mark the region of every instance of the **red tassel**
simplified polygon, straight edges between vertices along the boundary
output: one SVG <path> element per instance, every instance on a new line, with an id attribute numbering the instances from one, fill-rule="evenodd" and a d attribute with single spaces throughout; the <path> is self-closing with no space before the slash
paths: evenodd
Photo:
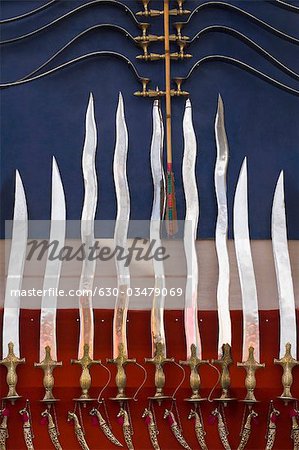
<path id="1" fill-rule="evenodd" d="M 145 424 L 148 426 L 149 424 L 150 426 L 151 420 L 149 416 L 146 416 L 145 420 Z"/>
<path id="2" fill-rule="evenodd" d="M 92 416 L 91 419 L 92 425 L 94 426 L 98 426 L 98 420 L 96 416 Z"/>
<path id="3" fill-rule="evenodd" d="M 173 425 L 174 421 L 171 415 L 170 414 L 167 418 L 168 422 L 170 426 Z"/>
<path id="4" fill-rule="evenodd" d="M 272 423 L 276 423 L 277 421 L 277 415 L 275 414 L 271 414 L 270 420 Z"/>
<path id="5" fill-rule="evenodd" d="M 40 420 L 41 425 L 45 425 L 49 422 L 48 421 L 46 417 L 42 417 L 41 422 Z"/>
<path id="6" fill-rule="evenodd" d="M 253 417 L 253 421 L 252 419 L 254 425 L 258 425 L 259 421 L 257 417 Z"/>
<path id="7" fill-rule="evenodd" d="M 214 425 L 216 422 L 216 417 L 214 415 L 210 414 L 208 418 L 208 424 L 210 425 Z"/>
<path id="8" fill-rule="evenodd" d="M 119 424 L 119 425 L 123 426 L 124 422 L 124 418 L 123 417 L 119 417 L 118 416 L 117 421 Z"/>
<path id="9" fill-rule="evenodd" d="M 22 414 L 22 420 L 24 423 L 28 421 L 29 421 L 29 417 L 27 413 L 23 413 L 25 414 Z"/>
<path id="10" fill-rule="evenodd" d="M 4 408 L 4 410 L 2 412 L 2 416 L 7 417 L 8 417 L 10 413 L 8 408 Z"/>

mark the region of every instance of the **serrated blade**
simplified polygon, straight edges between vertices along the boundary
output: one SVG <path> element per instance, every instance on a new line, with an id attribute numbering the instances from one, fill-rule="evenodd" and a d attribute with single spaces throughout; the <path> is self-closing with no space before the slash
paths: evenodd
<path id="1" fill-rule="evenodd" d="M 219 94 L 218 101 L 218 105 L 215 123 L 215 132 L 217 151 L 217 156 L 214 175 L 215 188 L 217 200 L 218 212 L 216 225 L 215 240 L 219 270 L 217 292 L 218 319 L 219 323 L 218 352 L 220 358 L 222 355 L 222 344 L 229 344 L 231 347 L 231 321 L 229 307 L 229 291 L 230 273 L 227 243 L 228 222 L 226 177 L 229 153 L 229 148 L 226 134 L 224 116 L 224 108 L 221 96 Z"/>
<path id="2" fill-rule="evenodd" d="M 247 360 L 249 347 L 253 347 L 255 351 L 255 358 L 258 363 L 260 359 L 259 320 L 258 313 L 258 303 L 255 276 L 250 243 L 248 219 L 248 206 L 247 183 L 247 160 L 245 158 L 241 168 L 235 194 L 234 205 L 234 236 L 237 261 L 242 296 L 243 316 L 243 361 Z"/>
<path id="3" fill-rule="evenodd" d="M 197 302 L 198 274 L 198 264 L 195 243 L 196 239 L 199 214 L 199 204 L 195 170 L 197 147 L 196 138 L 192 121 L 192 107 L 189 98 L 186 103 L 183 121 L 184 147 L 184 151 L 182 172 L 186 206 L 186 210 L 184 232 L 184 247 L 187 265 L 187 279 L 185 295 L 185 301 L 184 318 L 187 353 L 187 359 L 191 358 L 191 346 L 193 343 L 196 347 L 197 357 L 202 360 L 202 351 L 198 325 Z"/>
<path id="4" fill-rule="evenodd" d="M 18 171 L 16 171 L 15 184 L 15 199 L 13 220 L 12 237 L 7 276 L 6 285 L 4 305 L 3 328 L 3 358 L 7 355 L 9 341 L 14 344 L 14 353 L 19 359 L 20 355 L 19 334 L 19 322 L 20 300 L 19 292 L 21 289 L 24 270 L 28 232 L 28 218 L 26 198 L 22 180 Z"/>
<path id="5" fill-rule="evenodd" d="M 41 304 L 40 329 L 40 350 L 39 354 L 40 362 L 45 358 L 45 347 L 50 346 L 52 359 L 57 360 L 56 327 L 57 291 L 59 283 L 62 261 L 60 258 L 48 259 L 47 260 L 43 284 L 43 296 Z M 56 252 L 58 255 L 65 243 L 65 226 L 66 214 L 65 197 L 61 178 L 55 157 L 53 157 L 52 168 L 52 190 L 51 213 L 50 243 L 57 243 Z"/>
<path id="6" fill-rule="evenodd" d="M 296 324 L 295 301 L 290 261 L 288 249 L 286 215 L 284 193 L 284 175 L 282 170 L 278 179 L 274 195 L 272 210 L 272 244 L 274 257 L 279 299 L 280 321 L 280 358 L 283 358 L 285 351 L 285 345 L 290 342 L 293 356 L 296 360 L 297 352 L 297 337 Z"/>

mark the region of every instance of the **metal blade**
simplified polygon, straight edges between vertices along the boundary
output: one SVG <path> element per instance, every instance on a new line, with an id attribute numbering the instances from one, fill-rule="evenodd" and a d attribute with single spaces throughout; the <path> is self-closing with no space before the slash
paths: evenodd
<path id="1" fill-rule="evenodd" d="M 82 244 L 87 248 L 94 246 L 94 221 L 97 203 L 97 180 L 95 166 L 95 156 L 97 145 L 97 131 L 94 113 L 94 103 L 92 94 L 90 94 L 85 123 L 86 128 L 84 145 L 82 159 L 82 164 L 85 192 L 83 208 L 81 218 L 81 236 Z M 85 344 L 89 344 L 89 356 L 93 359 L 94 323 L 92 304 L 92 296 L 91 294 L 96 266 L 96 262 L 93 257 L 92 261 L 86 258 L 83 262 L 79 288 L 82 294 L 87 293 L 79 298 L 80 326 L 80 336 L 78 354 L 78 360 L 83 356 L 83 348 Z"/>
<path id="2" fill-rule="evenodd" d="M 260 357 L 259 330 L 258 303 L 256 285 L 253 263 L 251 252 L 248 221 L 248 206 L 247 183 L 247 162 L 245 158 L 240 172 L 235 194 L 234 205 L 234 235 L 236 255 L 242 295 L 243 315 L 243 361 L 247 360 L 249 347 L 252 346 L 255 351 L 255 358 L 259 363 Z"/>
<path id="3" fill-rule="evenodd" d="M 45 347 L 48 346 L 51 348 L 51 355 L 53 360 L 57 361 L 56 330 L 56 319 L 57 297 L 56 293 L 58 288 L 62 262 L 60 258 L 47 259 L 43 285 L 43 296 L 41 305 L 40 328 L 40 362 L 45 358 Z M 65 226 L 66 214 L 65 197 L 61 178 L 55 157 L 53 157 L 52 174 L 52 193 L 51 216 L 50 243 L 54 242 L 58 243 L 56 251 L 59 253 L 65 242 Z"/>
<path id="4" fill-rule="evenodd" d="M 164 131 L 162 118 L 158 100 L 155 100 L 153 107 L 153 130 L 151 148 L 151 166 L 154 190 L 154 195 L 151 218 L 150 229 L 150 241 L 155 243 L 151 254 L 155 254 L 157 248 L 161 246 L 160 232 L 161 224 L 161 219 L 164 215 L 166 195 L 165 194 L 165 180 L 162 163 L 163 147 Z M 152 353 L 153 358 L 157 342 L 163 344 L 164 357 L 166 355 L 166 346 L 164 325 L 165 283 L 164 265 L 162 261 L 157 261 L 154 257 L 153 262 L 155 278 L 155 294 L 153 300 L 151 312 Z M 160 294 L 156 294 L 156 287 L 159 293 Z"/>
<path id="5" fill-rule="evenodd" d="M 219 270 L 217 292 L 218 317 L 219 325 L 218 350 L 219 357 L 222 357 L 222 344 L 229 344 L 231 347 L 231 321 L 229 307 L 229 292 L 230 272 L 227 245 L 228 218 L 226 189 L 226 177 L 229 153 L 229 148 L 225 129 L 224 114 L 224 108 L 221 96 L 219 94 L 218 101 L 218 106 L 215 124 L 215 131 L 217 151 L 217 157 L 215 167 L 214 178 L 216 195 L 217 199 L 218 211 L 216 226 L 215 239 Z"/>
<path id="6" fill-rule="evenodd" d="M 130 211 L 130 200 L 129 191 L 126 173 L 126 165 L 128 146 L 128 134 L 125 120 L 123 98 L 120 92 L 116 116 L 116 139 L 113 168 L 115 186 L 117 201 L 117 214 L 114 235 L 114 245 L 123 248 L 125 255 L 127 252 L 127 239 Z M 117 358 L 119 351 L 118 352 L 119 344 L 123 344 L 125 354 L 128 355 L 126 329 L 126 324 L 129 299 L 127 291 L 130 286 L 130 274 L 129 269 L 125 264 L 125 260 L 120 260 L 116 257 L 116 264 L 118 288 L 118 295 L 116 299 L 113 326 L 113 358 Z"/>
<path id="7" fill-rule="evenodd" d="M 192 121 L 192 108 L 189 98 L 186 103 L 183 121 L 184 145 L 184 151 L 182 172 L 186 206 L 186 211 L 184 231 L 184 246 L 187 264 L 187 279 L 185 297 L 185 307 L 184 316 L 187 351 L 187 360 L 191 355 L 191 345 L 195 344 L 197 357 L 201 359 L 202 351 L 198 325 L 197 308 L 198 269 L 197 257 L 195 244 L 196 238 L 199 214 L 199 205 L 195 169 L 197 150 L 196 138 Z"/>
<path id="8" fill-rule="evenodd" d="M 280 358 L 283 358 L 285 351 L 285 345 L 290 342 L 293 356 L 296 360 L 297 350 L 297 339 L 296 324 L 295 301 L 292 277 L 287 238 L 287 230 L 284 195 L 284 175 L 282 171 L 277 182 L 273 201 L 272 212 L 272 242 L 275 266 L 278 289 L 280 314 Z"/>
<path id="9" fill-rule="evenodd" d="M 24 270 L 28 232 L 28 219 L 26 198 L 22 181 L 19 172 L 16 170 L 15 187 L 15 198 L 13 222 L 12 237 L 11 247 L 9 261 L 4 304 L 3 331 L 3 359 L 8 351 L 8 343 L 11 342 L 14 344 L 14 352 L 17 357 L 20 358 L 19 335 L 19 321 L 20 299 L 19 292 L 21 288 Z"/>

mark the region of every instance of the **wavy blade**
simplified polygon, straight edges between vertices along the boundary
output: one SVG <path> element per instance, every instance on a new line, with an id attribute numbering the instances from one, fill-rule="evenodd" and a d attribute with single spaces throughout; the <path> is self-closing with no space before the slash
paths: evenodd
<path id="1" fill-rule="evenodd" d="M 20 357 L 19 336 L 19 321 L 20 299 L 20 295 L 16 295 L 12 294 L 21 290 L 24 269 L 28 231 L 28 219 L 26 199 L 24 188 L 19 172 L 16 170 L 15 185 L 15 198 L 11 246 L 6 284 L 4 305 L 3 328 L 3 357 L 7 355 L 9 341 L 14 343 L 14 352 L 17 357 Z"/>
<path id="2" fill-rule="evenodd" d="M 58 257 L 57 259 L 47 259 L 43 285 L 43 296 L 41 304 L 40 329 L 40 362 L 44 359 L 46 346 L 50 346 L 52 359 L 57 360 L 56 329 L 56 318 L 57 300 L 56 291 L 58 290 L 62 261 Z M 57 252 L 59 253 L 65 242 L 66 213 L 65 198 L 62 182 L 57 163 L 53 156 L 52 175 L 52 192 L 51 217 L 50 242 L 57 242 Z"/>
<path id="3" fill-rule="evenodd" d="M 164 131 L 162 118 L 158 100 L 155 100 L 153 107 L 153 130 L 151 148 L 151 166 L 154 191 L 154 195 L 151 218 L 150 229 L 150 241 L 155 243 L 151 254 L 155 254 L 157 248 L 161 246 L 160 232 L 161 224 L 161 215 L 163 218 L 165 206 L 165 180 L 162 163 L 163 147 Z M 166 356 L 166 347 L 164 323 L 164 313 L 165 295 L 162 294 L 165 292 L 165 278 L 163 261 L 157 261 L 154 257 L 153 262 L 155 278 L 155 286 L 159 291 L 158 295 L 154 295 L 151 312 L 152 353 L 154 355 L 156 344 L 161 342 L 163 344 L 164 356 Z"/>
<path id="4" fill-rule="evenodd" d="M 297 339 L 296 324 L 295 301 L 290 261 L 288 249 L 286 215 L 285 211 L 284 188 L 284 176 L 282 171 L 277 182 L 273 201 L 272 212 L 272 243 L 274 258 L 279 298 L 280 320 L 280 359 L 285 355 L 285 344 L 290 343 L 292 347 L 292 354 L 296 359 L 297 351 Z"/>
<path id="5" fill-rule="evenodd" d="M 252 346 L 255 350 L 255 358 L 259 363 L 260 357 L 259 330 L 258 303 L 256 285 L 253 263 L 250 244 L 248 221 L 248 207 L 247 184 L 247 162 L 245 158 L 240 172 L 234 199 L 234 235 L 236 255 L 242 296 L 243 316 L 243 361 L 247 360 L 249 347 Z"/>
<path id="6" fill-rule="evenodd" d="M 217 113 L 215 123 L 215 132 L 217 151 L 217 157 L 215 167 L 214 178 L 216 195 L 217 199 L 218 211 L 216 226 L 215 239 L 219 270 L 217 292 L 218 317 L 219 325 L 218 350 L 219 357 L 222 357 L 222 345 L 227 344 L 231 345 L 231 321 L 229 307 L 229 289 L 230 273 L 228 252 L 227 245 L 228 219 L 226 187 L 226 177 L 229 153 L 229 148 L 225 129 L 224 114 L 224 108 L 221 96 L 219 94 Z"/>
<path id="7" fill-rule="evenodd" d="M 113 168 L 115 186 L 117 201 L 117 214 L 114 235 L 114 245 L 123 248 L 126 255 L 127 249 L 127 238 L 130 210 L 130 199 L 126 171 L 126 166 L 128 146 L 128 134 L 125 120 L 123 98 L 120 92 L 116 116 L 116 139 Z M 116 258 L 116 264 L 118 288 L 119 295 L 116 299 L 113 326 L 113 358 L 118 357 L 118 353 L 119 344 L 123 344 L 125 353 L 128 356 L 127 344 L 126 327 L 127 314 L 129 302 L 127 291 L 130 286 L 130 275 L 129 268 L 125 266 L 125 261 Z"/>
<path id="8" fill-rule="evenodd" d="M 191 344 L 196 345 L 197 356 L 201 359 L 202 351 L 198 325 L 197 304 L 198 272 L 198 264 L 195 244 L 196 238 L 199 214 L 199 204 L 196 179 L 195 170 L 197 147 L 196 138 L 192 121 L 192 108 L 189 98 L 186 102 L 185 111 L 183 121 L 184 145 L 184 150 L 182 174 L 186 205 L 186 211 L 184 231 L 184 246 L 187 264 L 187 279 L 185 297 L 185 304 L 184 317 L 187 352 L 187 360 L 191 355 Z"/>
<path id="9" fill-rule="evenodd" d="M 83 172 L 85 193 L 81 219 L 81 239 L 86 248 L 94 246 L 94 221 L 97 203 L 97 180 L 95 166 L 95 156 L 97 145 L 97 131 L 94 113 L 94 103 L 92 94 L 91 93 L 86 114 L 86 124 L 85 139 L 82 158 L 82 166 Z M 80 334 L 78 354 L 78 360 L 83 356 L 83 348 L 85 344 L 89 344 L 90 356 L 93 360 L 94 322 L 92 304 L 92 297 L 89 292 L 88 295 L 82 295 L 79 299 L 80 325 Z M 92 290 L 96 264 L 95 260 L 84 259 L 80 279 L 80 284 L 79 288 L 82 293 Z"/>

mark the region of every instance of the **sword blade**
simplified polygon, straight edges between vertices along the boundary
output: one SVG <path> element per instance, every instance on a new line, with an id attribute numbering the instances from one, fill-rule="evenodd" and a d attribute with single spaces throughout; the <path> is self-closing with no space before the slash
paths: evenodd
<path id="1" fill-rule="evenodd" d="M 28 232 L 28 219 L 26 199 L 24 188 L 19 172 L 16 170 L 15 185 L 15 198 L 13 222 L 11 248 L 10 252 L 4 304 L 3 331 L 3 359 L 6 355 L 8 350 L 8 343 L 11 342 L 14 344 L 14 352 L 17 357 L 20 357 L 19 336 L 19 321 L 20 299 L 19 292 L 21 288 L 24 270 Z"/>
<path id="2" fill-rule="evenodd" d="M 94 221 L 97 203 L 97 181 L 95 165 L 95 157 L 97 145 L 97 131 L 94 113 L 94 103 L 92 94 L 90 94 L 86 115 L 85 128 L 85 139 L 82 157 L 82 166 L 85 192 L 81 220 L 81 237 L 82 243 L 86 249 L 94 246 Z M 80 335 L 78 353 L 78 360 L 83 356 L 83 349 L 85 344 L 89 344 L 89 355 L 93 360 L 94 328 L 94 321 L 92 305 L 92 292 L 96 263 L 94 258 L 91 260 L 86 257 L 83 262 L 79 288 L 81 295 L 79 299 L 80 325 Z"/>
<path id="3" fill-rule="evenodd" d="M 47 258 L 43 287 L 43 296 L 41 304 L 40 329 L 40 362 L 44 359 L 46 346 L 50 346 L 52 359 L 57 360 L 56 330 L 57 288 L 58 290 L 62 262 L 60 258 L 51 259 Z M 52 173 L 52 191 L 51 214 L 50 243 L 54 242 L 58 243 L 56 251 L 58 254 L 64 245 L 65 237 L 65 224 L 66 214 L 65 197 L 61 178 L 55 158 L 53 156 Z"/>
<path id="4" fill-rule="evenodd" d="M 215 240 L 219 270 L 217 292 L 218 317 L 219 325 L 218 352 L 220 358 L 222 355 L 222 344 L 229 344 L 231 347 L 231 321 L 229 307 L 229 291 L 230 273 L 227 243 L 228 219 L 226 187 L 226 177 L 229 153 L 229 148 L 226 134 L 224 116 L 224 108 L 221 96 L 219 94 L 218 105 L 215 123 L 215 132 L 217 151 L 217 156 L 214 175 L 215 188 L 217 200 L 218 212 L 216 225 Z"/>
<path id="5" fill-rule="evenodd" d="M 280 315 L 280 359 L 285 355 L 285 345 L 290 342 L 293 355 L 296 359 L 297 351 L 297 338 L 296 325 L 295 302 L 294 292 L 289 254 L 288 250 L 287 233 L 284 193 L 284 175 L 282 170 L 278 179 L 274 195 L 272 210 L 272 243 L 274 258 L 278 290 Z"/>
<path id="6" fill-rule="evenodd" d="M 197 356 L 200 360 L 202 352 L 198 325 L 197 304 L 198 272 L 198 264 L 195 244 L 196 238 L 199 214 L 199 204 L 196 180 L 195 169 L 197 150 L 196 138 L 192 121 L 192 108 L 189 98 L 186 103 L 183 121 L 184 147 L 183 165 L 182 169 L 183 181 L 186 205 L 186 210 L 184 232 L 184 247 L 187 265 L 187 279 L 185 297 L 185 304 L 184 317 L 187 352 L 187 360 L 191 355 L 191 346 L 193 343 L 196 347 Z"/>
<path id="7" fill-rule="evenodd" d="M 123 98 L 120 92 L 116 116 L 116 142 L 115 147 L 113 168 L 114 176 L 114 180 L 117 202 L 117 214 L 114 235 L 114 245 L 123 249 L 125 255 L 127 252 L 127 239 L 130 211 L 130 198 L 126 172 L 126 166 L 128 146 L 128 134 L 125 119 Z M 121 260 L 116 256 L 115 260 L 116 264 L 118 291 L 118 295 L 116 299 L 113 324 L 113 359 L 117 358 L 119 351 L 119 344 L 123 344 L 125 354 L 128 355 L 127 348 L 126 324 L 128 307 L 129 303 L 128 290 L 130 286 L 130 274 L 129 269 L 125 264 L 125 260 Z"/>
<path id="8" fill-rule="evenodd" d="M 256 285 L 253 263 L 251 252 L 248 221 L 248 206 L 247 183 L 247 162 L 245 158 L 240 172 L 235 194 L 234 205 L 234 236 L 237 261 L 242 296 L 243 316 L 243 361 L 247 360 L 249 347 L 252 346 L 255 351 L 255 359 L 259 362 L 260 358 L 259 329 L 258 304 Z"/>

